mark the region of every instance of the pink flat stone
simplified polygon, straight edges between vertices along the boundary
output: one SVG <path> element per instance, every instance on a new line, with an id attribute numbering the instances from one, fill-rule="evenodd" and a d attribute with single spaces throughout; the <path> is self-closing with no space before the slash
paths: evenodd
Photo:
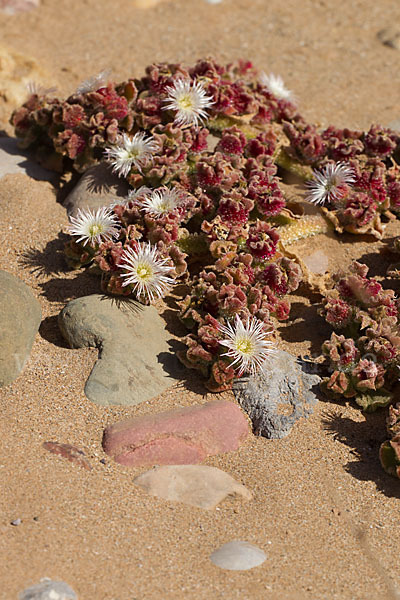
<path id="1" fill-rule="evenodd" d="M 118 463 L 128 466 L 141 466 L 177 464 L 197 464 L 209 456 L 235 450 L 244 442 L 250 431 L 248 421 L 237 404 L 227 401 L 213 401 L 205 404 L 144 416 L 115 423 L 105 429 L 103 439 L 103 450 Z"/>

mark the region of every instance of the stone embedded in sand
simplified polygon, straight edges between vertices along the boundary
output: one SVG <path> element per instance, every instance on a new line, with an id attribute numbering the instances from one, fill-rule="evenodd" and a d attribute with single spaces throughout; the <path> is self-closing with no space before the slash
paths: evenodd
<path id="1" fill-rule="evenodd" d="M 16 14 L 16 13 L 29 11 L 39 6 L 41 0 L 0 0 L 0 11 L 10 15 Z"/>
<path id="2" fill-rule="evenodd" d="M 95 210 L 103 206 L 107 206 L 127 196 L 129 189 L 126 179 L 118 177 L 115 173 L 112 172 L 112 167 L 106 163 L 101 163 L 89 169 L 88 169 L 80 179 L 78 183 L 73 190 L 69 193 L 64 202 L 64 206 L 67 210 L 68 216 L 76 216 L 79 209 L 84 210 L 86 209 Z"/>
<path id="3" fill-rule="evenodd" d="M 55 183 L 58 178 L 58 175 L 42 167 L 29 157 L 29 152 L 19 149 L 17 139 L 10 137 L 0 137 L 0 178 L 8 174 L 21 173 L 38 180 L 45 180 Z"/>
<path id="4" fill-rule="evenodd" d="M 211 554 L 210 559 L 213 564 L 221 568 L 231 570 L 248 570 L 260 565 L 266 560 L 266 556 L 264 552 L 256 546 L 250 543 L 243 541 L 233 541 L 225 544 Z"/>
<path id="5" fill-rule="evenodd" d="M 8 272 L 0 271 L 0 361 L 0 387 L 6 386 L 15 380 L 22 370 L 30 354 L 35 337 L 41 321 L 41 311 L 40 304 L 26 284 Z"/>
<path id="6" fill-rule="evenodd" d="M 213 509 L 226 497 L 232 495 L 239 495 L 248 500 L 252 499 L 252 494 L 244 485 L 240 484 L 232 477 L 218 468 L 202 465 L 172 465 L 155 468 L 142 474 L 134 479 L 134 483 L 150 494 L 172 501 L 176 501 L 206 509 Z"/>
<path id="7" fill-rule="evenodd" d="M 13 110 L 21 106 L 28 98 L 28 85 L 33 83 L 45 86 L 54 85 L 54 80 L 51 79 L 48 73 L 41 68 L 36 61 L 4 46 L 0 46 L 0 122 L 7 124 Z M 11 132 L 13 127 L 5 125 L 7 131 Z"/>
<path id="8" fill-rule="evenodd" d="M 104 295 L 95 294 L 70 301 L 60 313 L 58 320 L 62 334 L 72 348 L 95 347 L 99 348 L 99 357 L 85 385 L 85 395 L 98 405 L 134 405 L 153 398 L 175 383 L 173 376 L 178 377 L 182 374 L 182 367 L 174 354 L 170 352 L 168 341 L 171 337 L 167 331 L 164 322 L 157 312 L 154 306 L 145 306 L 133 300 L 112 298 Z"/>
<path id="9" fill-rule="evenodd" d="M 377 34 L 378 39 L 385 45 L 394 49 L 400 49 L 400 30 L 397 26 L 391 25 L 379 31 Z"/>
<path id="10" fill-rule="evenodd" d="M 243 409 L 249 416 L 253 424 L 254 433 L 270 439 L 277 439 L 285 437 L 291 430 L 296 421 L 312 413 L 312 405 L 316 403 L 317 398 L 313 388 L 317 388 L 321 378 L 315 374 L 306 373 L 306 363 L 302 364 L 285 351 L 279 350 L 271 355 L 268 367 L 263 375 L 252 378 L 243 378 L 234 382 L 233 391 L 236 398 Z"/>
<path id="11" fill-rule="evenodd" d="M 319 274 L 324 274 L 328 270 L 329 266 L 329 259 L 327 255 L 321 250 L 317 250 L 307 256 L 303 256 L 302 259 L 304 263 L 312 273 Z"/>
<path id="12" fill-rule="evenodd" d="M 32 586 L 28 588 L 19 594 L 19 600 L 79 600 L 76 594 L 69 585 L 61 581 L 53 581 L 48 578 L 43 578 L 40 583 Z"/>
<path id="13" fill-rule="evenodd" d="M 64 444 L 57 442 L 45 442 L 42 444 L 45 449 L 54 454 L 61 456 L 74 463 L 79 465 L 87 470 L 91 470 L 92 468 L 89 462 L 85 457 L 85 453 L 78 448 L 72 445 L 68 444 Z"/>
<path id="14" fill-rule="evenodd" d="M 161 2 L 166 1 L 164 0 L 133 0 L 134 4 L 136 7 L 145 9 L 154 7 L 155 6 Z"/>
<path id="15" fill-rule="evenodd" d="M 121 421 L 106 428 L 103 438 L 103 450 L 118 463 L 128 466 L 141 466 L 177 464 L 194 464 L 202 461 L 209 456 L 235 450 L 244 442 L 249 433 L 248 421 L 238 406 L 230 401 L 213 401 L 202 405 L 183 408 Z"/>

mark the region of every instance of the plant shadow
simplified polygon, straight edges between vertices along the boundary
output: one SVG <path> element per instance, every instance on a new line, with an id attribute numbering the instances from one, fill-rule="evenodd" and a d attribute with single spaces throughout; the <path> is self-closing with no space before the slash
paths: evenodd
<path id="1" fill-rule="evenodd" d="M 66 270 L 66 264 L 64 252 L 64 246 L 66 242 L 70 240 L 70 236 L 65 233 L 59 232 L 56 238 L 48 242 L 42 250 L 32 247 L 24 251 L 18 259 L 19 263 L 22 267 L 30 269 L 30 272 L 38 275 L 45 275 L 58 274 Z"/>
<path id="2" fill-rule="evenodd" d="M 49 302 L 64 304 L 72 299 L 97 293 L 101 293 L 98 277 L 86 270 L 74 274 L 76 275 L 72 279 L 64 277 L 55 277 L 39 285 L 42 290 L 42 294 L 46 297 Z"/>
<path id="3" fill-rule="evenodd" d="M 205 387 L 203 378 L 199 371 L 195 369 L 190 369 L 181 362 L 178 357 L 178 352 L 184 352 L 187 348 L 182 340 L 189 332 L 178 317 L 179 308 L 179 302 L 183 296 L 183 292 L 188 289 L 183 285 L 178 287 L 174 291 L 177 295 L 164 298 L 164 302 L 167 307 L 163 311 L 160 315 L 164 321 L 166 330 L 173 336 L 168 342 L 171 349 L 171 353 L 161 353 L 158 360 L 163 364 L 166 371 L 179 381 L 176 387 L 180 387 L 185 390 L 193 392 L 202 396 L 206 396 L 209 392 Z"/>
<path id="4" fill-rule="evenodd" d="M 330 338 L 332 330 L 322 317 L 318 313 L 319 303 L 315 304 L 307 305 L 300 302 L 293 302 L 291 306 L 290 321 L 284 324 L 282 323 L 277 329 L 282 340 L 293 343 L 300 342 L 306 340 L 310 340 L 310 351 L 312 356 L 319 356 L 321 353 L 321 346 L 324 341 Z"/>
<path id="5" fill-rule="evenodd" d="M 365 413 L 365 421 L 357 422 L 333 410 L 325 413 L 322 423 L 325 430 L 333 436 L 335 440 L 349 447 L 355 460 L 346 464 L 344 467 L 347 472 L 360 481 L 373 481 L 381 492 L 388 497 L 400 498 L 399 481 L 384 472 L 379 459 L 379 447 L 387 438 L 385 421 L 386 413 L 382 410 L 371 414 Z"/>

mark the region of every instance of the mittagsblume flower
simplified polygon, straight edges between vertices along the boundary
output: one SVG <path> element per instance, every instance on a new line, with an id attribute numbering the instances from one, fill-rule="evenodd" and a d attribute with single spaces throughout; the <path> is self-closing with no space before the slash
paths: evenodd
<path id="1" fill-rule="evenodd" d="M 119 236 L 119 222 L 117 216 L 114 215 L 110 207 L 101 207 L 95 213 L 89 209 L 85 210 L 78 209 L 76 217 L 71 216 L 68 230 L 71 235 L 78 236 L 77 242 L 83 241 L 84 246 L 89 243 L 90 246 L 94 247 L 105 241 L 109 241 Z"/>
<path id="2" fill-rule="evenodd" d="M 140 172 L 143 167 L 157 150 L 158 146 L 156 141 L 150 137 L 146 137 L 146 133 L 142 132 L 137 132 L 132 138 L 124 132 L 115 145 L 105 149 L 107 159 L 113 166 L 113 171 L 123 177 L 127 177 L 132 167 L 136 167 Z"/>
<path id="3" fill-rule="evenodd" d="M 342 162 L 334 164 L 330 163 L 321 171 L 314 170 L 314 179 L 306 183 L 309 189 L 309 194 L 306 199 L 315 204 L 322 204 L 327 201 L 340 200 L 347 191 L 349 187 L 355 180 L 354 172 L 352 167 Z"/>
<path id="4" fill-rule="evenodd" d="M 294 102 L 295 100 L 292 92 L 285 87 L 283 80 L 279 75 L 261 73 L 260 80 L 261 84 L 267 88 L 269 92 L 273 94 L 277 99 L 281 99 L 290 101 Z"/>
<path id="5" fill-rule="evenodd" d="M 214 104 L 212 97 L 207 95 L 206 91 L 202 82 L 183 79 L 179 79 L 171 86 L 166 87 L 167 98 L 165 100 L 164 110 L 171 110 L 176 111 L 175 119 L 175 123 L 180 126 L 193 125 L 197 125 L 208 117 L 206 110 Z"/>
<path id="6" fill-rule="evenodd" d="M 165 187 L 162 187 L 144 196 L 143 200 L 138 202 L 141 209 L 152 217 L 157 218 L 170 213 L 177 209 L 182 203 L 180 196 L 180 192 L 174 188 L 170 189 Z"/>
<path id="7" fill-rule="evenodd" d="M 82 82 L 77 88 L 75 94 L 82 94 L 97 90 L 106 85 L 107 81 L 111 75 L 111 69 L 106 69 L 90 77 Z"/>
<path id="8" fill-rule="evenodd" d="M 124 278 L 123 286 L 133 285 L 132 290 L 140 300 L 143 298 L 151 303 L 164 296 L 174 282 L 173 278 L 169 276 L 172 270 L 168 259 L 159 258 L 157 248 L 149 243 L 140 243 L 136 249 L 130 248 L 126 248 L 123 252 L 119 266 L 126 271 L 120 275 Z"/>
<path id="9" fill-rule="evenodd" d="M 251 375 L 255 374 L 259 371 L 265 369 L 268 358 L 273 351 L 273 343 L 266 338 L 271 333 L 264 330 L 264 323 L 255 317 L 248 318 L 245 324 L 237 314 L 234 324 L 228 322 L 228 324 L 219 326 L 220 332 L 226 335 L 226 339 L 220 340 L 219 343 L 230 350 L 221 356 L 227 356 L 233 360 L 231 366 L 236 366 L 238 376 L 241 376 L 245 372 Z"/>

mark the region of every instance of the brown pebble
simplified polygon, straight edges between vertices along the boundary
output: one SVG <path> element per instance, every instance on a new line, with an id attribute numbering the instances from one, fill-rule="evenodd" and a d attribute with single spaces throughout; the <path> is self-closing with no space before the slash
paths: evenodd
<path id="1" fill-rule="evenodd" d="M 69 444 L 64 444 L 56 442 L 44 442 L 43 447 L 50 452 L 61 456 L 65 458 L 71 462 L 73 462 L 83 467 L 89 471 L 93 468 L 85 457 L 85 453 L 78 448 Z"/>

